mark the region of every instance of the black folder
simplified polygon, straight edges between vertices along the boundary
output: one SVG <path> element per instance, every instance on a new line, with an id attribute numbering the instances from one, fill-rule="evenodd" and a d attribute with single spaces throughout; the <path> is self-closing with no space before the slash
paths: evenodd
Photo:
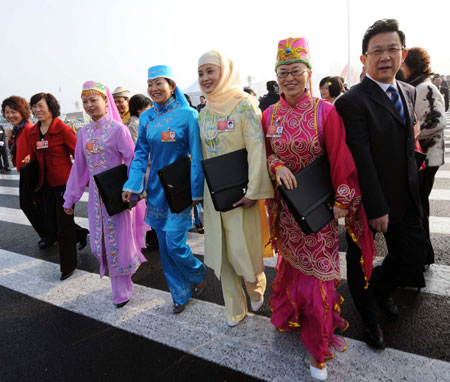
<path id="1" fill-rule="evenodd" d="M 127 167 L 124 163 L 115 167 L 93 176 L 98 188 L 103 204 L 104 204 L 109 216 L 112 216 L 122 212 L 128 208 L 129 204 L 122 201 L 122 191 L 124 183 L 127 181 Z"/>
<path id="2" fill-rule="evenodd" d="M 305 234 L 318 233 L 328 222 L 334 218 L 333 211 L 335 193 L 331 181 L 330 168 L 327 154 L 322 156 L 294 175 L 297 181 L 297 189 L 288 190 L 283 184 L 279 187 L 280 193 L 289 209 L 302 230 Z"/>
<path id="3" fill-rule="evenodd" d="M 191 162 L 190 157 L 187 156 L 165 167 L 158 170 L 158 174 L 170 209 L 172 213 L 179 213 L 192 205 L 191 186 L 190 176 Z"/>
<path id="4" fill-rule="evenodd" d="M 415 158 L 418 170 L 419 169 L 420 169 L 426 158 L 426 154 L 422 152 L 416 150 L 415 153 Z"/>
<path id="5" fill-rule="evenodd" d="M 205 177 L 212 199 L 214 206 L 217 211 L 225 212 L 234 208 L 233 204 L 241 199 L 245 194 L 247 190 L 248 180 L 248 168 L 247 153 L 246 149 L 242 149 L 230 153 L 207 159 L 202 161 L 202 165 Z"/>
<path id="6" fill-rule="evenodd" d="M 38 161 L 34 160 L 20 167 L 20 187 L 22 192 L 26 193 L 30 193 L 35 191 L 38 187 L 39 169 Z"/>

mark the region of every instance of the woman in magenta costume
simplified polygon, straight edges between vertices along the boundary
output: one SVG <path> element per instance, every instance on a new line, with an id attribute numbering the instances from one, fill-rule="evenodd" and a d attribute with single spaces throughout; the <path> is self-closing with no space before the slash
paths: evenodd
<path id="1" fill-rule="evenodd" d="M 343 299 L 336 291 L 340 278 L 337 232 L 338 224 L 337 218 L 346 216 L 346 228 L 363 250 L 362 264 L 367 280 L 370 278 L 375 249 L 362 206 L 355 165 L 345 142 L 344 124 L 332 105 L 310 95 L 311 66 L 306 39 L 300 38 L 290 38 L 279 42 L 276 67 L 276 73 L 281 95 L 280 101 L 266 109 L 263 115 L 263 126 L 266 139 L 267 163 L 270 176 L 279 186 L 282 182 L 289 190 L 296 187 L 295 174 L 325 153 L 329 158 L 332 183 L 336 193 L 333 211 L 335 218 L 316 234 L 305 235 L 302 231 L 277 191 L 274 199 L 266 200 L 269 211 L 272 244 L 278 254 L 277 275 L 272 285 L 273 294 L 269 300 L 272 311 L 271 322 L 281 331 L 290 331 L 301 326 L 301 339 L 311 355 L 311 373 L 314 378 L 323 380 L 327 378 L 325 362 L 333 357 L 330 346 L 342 352 L 347 348 L 344 339 L 334 334 L 335 327 L 345 331 L 349 323 L 340 316 L 340 309 Z"/>
<path id="2" fill-rule="evenodd" d="M 131 277 L 139 267 L 141 263 L 146 261 L 140 249 L 145 247 L 145 232 L 148 228 L 144 222 L 145 210 L 144 201 L 140 201 L 133 210 L 127 210 L 110 217 L 100 199 L 98 189 L 92 176 L 124 163 L 128 168 L 134 156 L 134 145 L 129 130 L 122 122 L 109 89 L 103 84 L 92 81 L 84 83 L 81 97 L 85 111 L 91 116 L 92 122 L 84 126 L 79 132 L 75 153 L 75 160 L 69 178 L 64 196 L 65 201 L 64 206 L 66 213 L 72 214 L 74 205 L 81 197 L 88 183 L 89 191 L 88 214 L 91 235 L 90 240 L 91 250 L 100 264 L 100 276 L 103 277 L 107 268 L 111 280 L 113 299 L 114 304 L 119 308 L 125 305 L 130 299 L 133 293 L 133 285 Z"/>

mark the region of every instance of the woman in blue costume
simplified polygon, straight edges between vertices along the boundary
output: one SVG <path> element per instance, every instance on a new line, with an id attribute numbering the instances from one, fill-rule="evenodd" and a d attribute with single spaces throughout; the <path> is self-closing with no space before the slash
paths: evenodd
<path id="1" fill-rule="evenodd" d="M 181 313 L 192 296 L 197 297 L 202 293 L 205 285 L 205 265 L 194 257 L 190 248 L 186 243 L 188 230 L 192 228 L 192 206 L 177 214 L 171 212 L 158 176 L 157 171 L 170 164 L 189 155 L 191 156 L 191 189 L 193 205 L 199 203 L 203 198 L 203 186 L 204 178 L 201 166 L 202 155 L 198 124 L 198 112 L 190 107 L 182 92 L 177 87 L 170 67 L 161 65 L 148 68 L 148 92 L 154 103 L 154 107 L 142 113 L 140 119 L 134 158 L 130 168 L 128 181 L 124 184 L 122 197 L 125 202 L 129 202 L 132 194 L 141 194 L 144 190 L 144 179 L 150 153 L 151 165 L 147 188 L 147 206 L 146 221 L 155 231 L 158 237 L 161 262 L 174 304 L 173 313 Z"/>

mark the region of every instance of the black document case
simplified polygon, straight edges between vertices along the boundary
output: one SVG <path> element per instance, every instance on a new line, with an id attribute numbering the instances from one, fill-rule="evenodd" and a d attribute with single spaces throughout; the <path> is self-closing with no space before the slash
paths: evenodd
<path id="1" fill-rule="evenodd" d="M 241 199 L 246 193 L 248 182 L 248 168 L 247 153 L 246 149 L 242 149 L 230 153 L 207 159 L 202 161 L 202 165 L 206 181 L 211 194 L 212 199 L 215 209 L 222 212 L 228 211 L 234 208 L 233 204 Z"/>
<path id="2" fill-rule="evenodd" d="M 192 205 L 191 186 L 190 176 L 191 162 L 190 157 L 188 156 L 158 170 L 158 174 L 170 209 L 172 213 L 178 213 L 184 210 L 188 207 Z"/>
<path id="3" fill-rule="evenodd" d="M 115 167 L 93 176 L 98 188 L 102 201 L 109 215 L 112 216 L 122 212 L 128 208 L 129 204 L 122 201 L 122 191 L 124 183 L 127 181 L 127 167 L 124 163 Z"/>
<path id="4" fill-rule="evenodd" d="M 329 221 L 333 219 L 334 191 L 331 180 L 329 161 L 327 155 L 322 156 L 294 175 L 297 181 L 297 189 L 287 190 L 284 185 L 279 186 L 279 190 L 287 206 L 302 230 L 305 234 L 318 233 Z"/>
<path id="5" fill-rule="evenodd" d="M 30 193 L 35 191 L 38 187 L 39 169 L 38 161 L 34 160 L 20 167 L 20 179 L 21 191 L 26 193 Z"/>

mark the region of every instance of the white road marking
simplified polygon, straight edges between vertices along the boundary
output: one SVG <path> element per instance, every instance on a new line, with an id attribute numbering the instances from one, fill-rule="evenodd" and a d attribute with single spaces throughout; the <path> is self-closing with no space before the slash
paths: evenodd
<path id="1" fill-rule="evenodd" d="M 59 265 L 34 259 L 16 253 L 0 250 L 0 285 L 64 309 L 181 350 L 215 363 L 267 381 L 285 382 L 310 380 L 308 354 L 300 340 L 298 332 L 284 333 L 275 330 L 268 318 L 250 313 L 236 328 L 228 328 L 225 323 L 224 306 L 192 299 L 182 314 L 172 315 L 172 301 L 169 293 L 135 284 L 135 292 L 129 304 L 120 310 L 113 306 L 108 276 L 101 279 L 95 274 L 77 270 L 72 277 L 63 282 L 59 281 Z M 346 352 L 336 354 L 336 358 L 326 364 L 331 381 L 380 381 L 384 380 L 418 382 L 446 381 L 450 373 L 450 363 L 389 348 L 382 351 L 372 351 L 363 342 L 346 338 L 348 348 Z"/>

